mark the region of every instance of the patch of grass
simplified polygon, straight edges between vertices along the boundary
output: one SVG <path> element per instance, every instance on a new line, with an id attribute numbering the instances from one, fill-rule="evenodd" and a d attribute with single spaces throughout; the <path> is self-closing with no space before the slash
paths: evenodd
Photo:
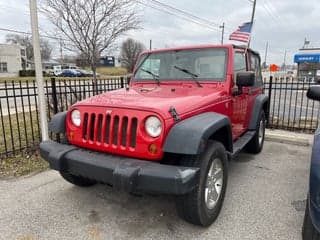
<path id="1" fill-rule="evenodd" d="M 9 157 L 4 159 L 0 159 L 0 178 L 15 177 L 26 175 L 34 172 L 38 172 L 43 171 L 48 169 L 49 165 L 46 161 L 41 158 L 38 152 L 36 152 L 30 155 L 26 154 L 25 154 Z"/>
<path id="2" fill-rule="evenodd" d="M 12 150 L 17 149 L 28 147 L 36 147 L 39 141 L 39 124 L 36 111 L 32 111 L 30 112 L 26 112 L 23 114 L 22 112 L 4 116 L 0 119 L 0 160 L 1 158 L 1 153 L 14 151 Z M 27 107 L 25 110 L 28 111 Z"/>
<path id="3" fill-rule="evenodd" d="M 127 69 L 126 68 L 118 67 L 99 67 L 98 69 L 97 67 L 97 71 L 100 75 L 108 75 L 115 76 L 124 75 L 128 73 Z M 99 76 L 101 77 L 103 76 Z"/>

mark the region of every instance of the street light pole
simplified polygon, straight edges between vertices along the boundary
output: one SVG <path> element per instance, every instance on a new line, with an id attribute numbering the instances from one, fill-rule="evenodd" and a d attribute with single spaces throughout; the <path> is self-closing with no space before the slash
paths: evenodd
<path id="1" fill-rule="evenodd" d="M 47 111 L 45 97 L 43 78 L 41 59 L 40 46 L 37 11 L 37 4 L 36 0 L 29 0 L 30 14 L 31 18 L 32 38 L 34 55 L 36 75 L 38 93 L 38 97 L 40 117 L 40 125 L 41 131 L 42 141 L 48 140 L 49 139 L 48 134 Z"/>
<path id="2" fill-rule="evenodd" d="M 220 29 L 222 29 L 221 44 L 223 45 L 224 41 L 224 33 L 225 27 L 225 23 L 223 22 L 222 26 L 219 26 Z"/>

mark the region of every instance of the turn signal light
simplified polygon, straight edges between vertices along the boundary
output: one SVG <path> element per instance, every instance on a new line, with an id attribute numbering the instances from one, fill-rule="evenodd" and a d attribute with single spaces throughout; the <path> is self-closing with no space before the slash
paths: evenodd
<path id="1" fill-rule="evenodd" d="M 158 150 L 158 147 L 154 144 L 150 144 L 148 149 L 151 154 L 157 154 Z"/>
<path id="2" fill-rule="evenodd" d="M 70 131 L 72 132 L 69 132 L 69 138 L 70 140 L 74 140 L 75 135 L 74 132 Z"/>

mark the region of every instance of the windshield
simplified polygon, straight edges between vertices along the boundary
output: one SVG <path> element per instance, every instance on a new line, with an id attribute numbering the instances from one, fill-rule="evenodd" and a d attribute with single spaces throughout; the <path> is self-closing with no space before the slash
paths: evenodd
<path id="1" fill-rule="evenodd" d="M 142 57 L 138 65 L 134 78 L 136 80 L 154 80 L 154 76 L 156 76 L 158 80 L 201 80 L 224 81 L 226 73 L 226 69 L 227 49 L 209 49 L 205 49 L 172 51 L 147 54 Z"/>

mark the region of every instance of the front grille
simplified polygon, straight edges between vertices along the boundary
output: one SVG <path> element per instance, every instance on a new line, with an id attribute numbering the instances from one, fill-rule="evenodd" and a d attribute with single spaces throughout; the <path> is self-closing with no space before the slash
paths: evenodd
<path id="1" fill-rule="evenodd" d="M 108 114 L 85 113 L 83 123 L 83 133 L 82 137 L 84 141 L 88 141 L 92 143 L 104 144 L 109 145 L 135 148 L 136 146 L 137 129 L 138 123 L 138 119 L 134 117 L 135 118 L 129 118 L 126 116 L 122 116 L 116 115 L 112 116 Z"/>

